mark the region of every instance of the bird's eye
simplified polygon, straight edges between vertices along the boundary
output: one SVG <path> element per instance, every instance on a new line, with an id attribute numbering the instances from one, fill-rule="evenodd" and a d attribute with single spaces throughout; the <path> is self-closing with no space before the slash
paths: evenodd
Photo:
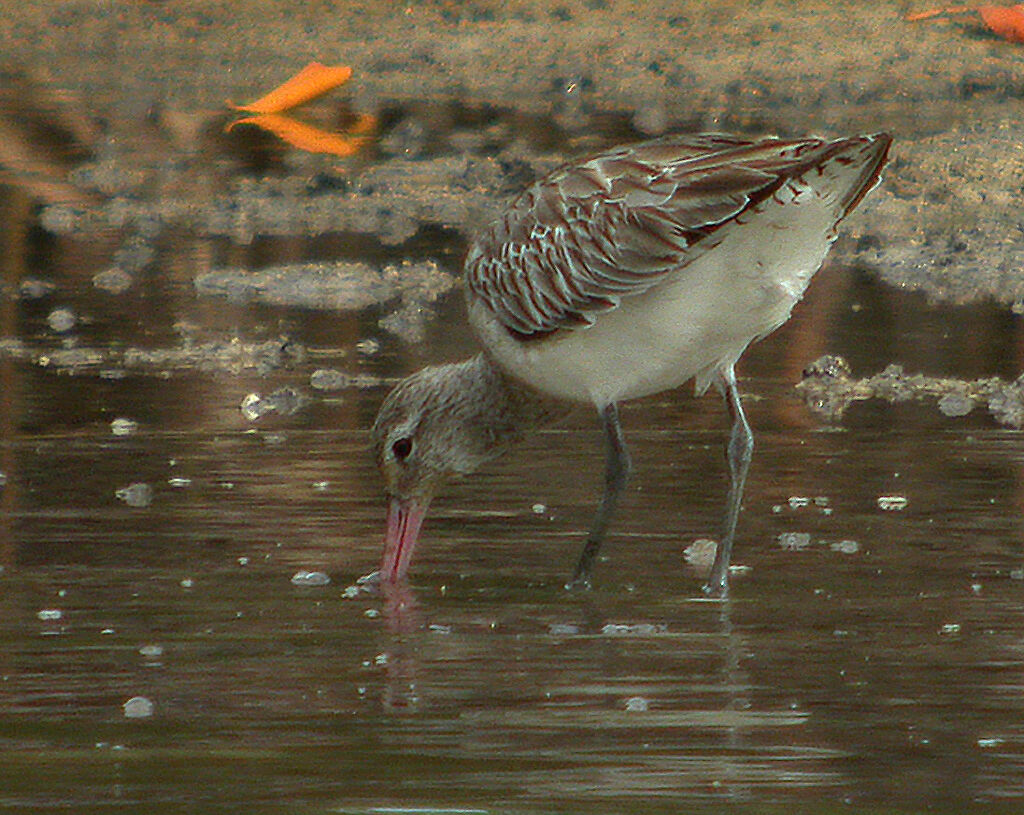
<path id="1" fill-rule="evenodd" d="M 412 439 L 403 437 L 393 442 L 391 449 L 394 456 L 397 461 L 402 462 L 411 454 L 413 447 Z"/>

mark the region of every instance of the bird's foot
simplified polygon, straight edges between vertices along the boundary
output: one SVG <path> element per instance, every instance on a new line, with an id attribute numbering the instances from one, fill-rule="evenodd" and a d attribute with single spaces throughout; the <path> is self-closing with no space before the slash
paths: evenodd
<path id="1" fill-rule="evenodd" d="M 719 580 L 711 580 L 702 587 L 703 594 L 710 599 L 724 600 L 728 598 L 729 592 L 727 579 L 724 578 Z"/>
<path id="2" fill-rule="evenodd" d="M 568 591 L 588 591 L 592 589 L 592 582 L 591 575 L 587 572 L 577 571 L 569 581 L 564 584 L 564 589 Z"/>

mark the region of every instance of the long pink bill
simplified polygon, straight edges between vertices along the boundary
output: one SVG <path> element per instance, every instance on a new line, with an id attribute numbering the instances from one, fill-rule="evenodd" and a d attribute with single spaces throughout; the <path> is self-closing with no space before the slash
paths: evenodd
<path id="1" fill-rule="evenodd" d="M 403 579 L 409 568 L 421 525 L 426 514 L 427 506 L 392 499 L 388 509 L 384 548 L 380 572 L 380 581 L 394 583 Z"/>

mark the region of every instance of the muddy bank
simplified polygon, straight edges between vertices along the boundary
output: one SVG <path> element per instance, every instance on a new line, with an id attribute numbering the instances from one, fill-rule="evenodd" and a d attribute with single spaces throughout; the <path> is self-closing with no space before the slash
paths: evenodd
<path id="1" fill-rule="evenodd" d="M 1016 207 L 1024 165 L 1015 124 L 1024 76 L 1020 47 L 985 34 L 972 18 L 913 25 L 902 20 L 906 4 L 723 3 L 638 3 L 587 0 L 553 5 L 541 2 L 387 5 L 374 3 L 118 4 L 76 2 L 30 7 L 0 23 L 8 65 L 60 99 L 59 117 L 85 121 L 69 144 L 92 155 L 62 179 L 85 198 L 43 212 L 44 226 L 65 233 L 151 222 L 246 241 L 259 234 L 361 233 L 398 247 L 425 227 L 442 226 L 468 236 L 493 215 L 510 195 L 566 157 L 598 146 L 678 130 L 715 129 L 755 134 L 892 130 L 898 138 L 885 184 L 850 221 L 836 259 L 865 266 L 890 283 L 961 302 L 991 296 L 1010 305 L 1024 301 L 1018 260 L 1024 248 Z M 351 109 L 377 116 L 382 124 L 375 150 L 350 162 L 296 155 L 252 135 L 224 135 L 225 99 L 249 99 L 290 75 L 312 57 L 354 66 L 355 77 L 343 95 Z"/>
<path id="2" fill-rule="evenodd" d="M 966 416 L 977 408 L 985 408 L 997 422 L 1014 429 L 1024 427 L 1024 378 L 1009 382 L 994 376 L 971 381 L 946 377 L 935 377 L 905 371 L 901 365 L 890 365 L 876 375 L 859 379 L 854 377 L 847 362 L 841 357 L 829 355 L 818 359 L 805 370 L 803 379 L 796 387 L 810 409 L 827 420 L 838 422 L 853 403 L 875 399 L 894 404 L 913 402 L 932 404 L 942 415 L 953 418 Z"/>

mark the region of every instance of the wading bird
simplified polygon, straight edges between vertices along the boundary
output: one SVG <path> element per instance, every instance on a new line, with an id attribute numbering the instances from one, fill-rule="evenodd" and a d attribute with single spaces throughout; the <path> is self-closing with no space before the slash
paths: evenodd
<path id="1" fill-rule="evenodd" d="M 734 366 L 749 344 L 783 325 L 824 259 L 842 221 L 877 183 L 892 139 L 883 133 L 832 140 L 816 138 L 746 140 L 723 135 L 671 136 L 607 151 L 555 170 L 522 193 L 470 246 L 464 266 L 469 319 L 484 351 L 464 362 L 425 368 L 400 382 L 383 402 L 373 428 L 376 457 L 384 477 L 389 503 L 380 581 L 393 584 L 405 578 L 429 502 L 449 477 L 470 474 L 530 431 L 563 416 L 568 405 L 591 405 L 599 413 L 607 443 L 605 490 L 570 584 L 589 587 L 593 563 L 630 473 L 630 461 L 619 420 L 618 403 L 680 386 L 693 378 L 698 395 L 714 384 L 724 397 L 733 423 L 726 450 L 731 479 L 721 537 L 705 592 L 719 597 L 727 594 L 729 561 L 754 441 L 738 392 Z"/>

